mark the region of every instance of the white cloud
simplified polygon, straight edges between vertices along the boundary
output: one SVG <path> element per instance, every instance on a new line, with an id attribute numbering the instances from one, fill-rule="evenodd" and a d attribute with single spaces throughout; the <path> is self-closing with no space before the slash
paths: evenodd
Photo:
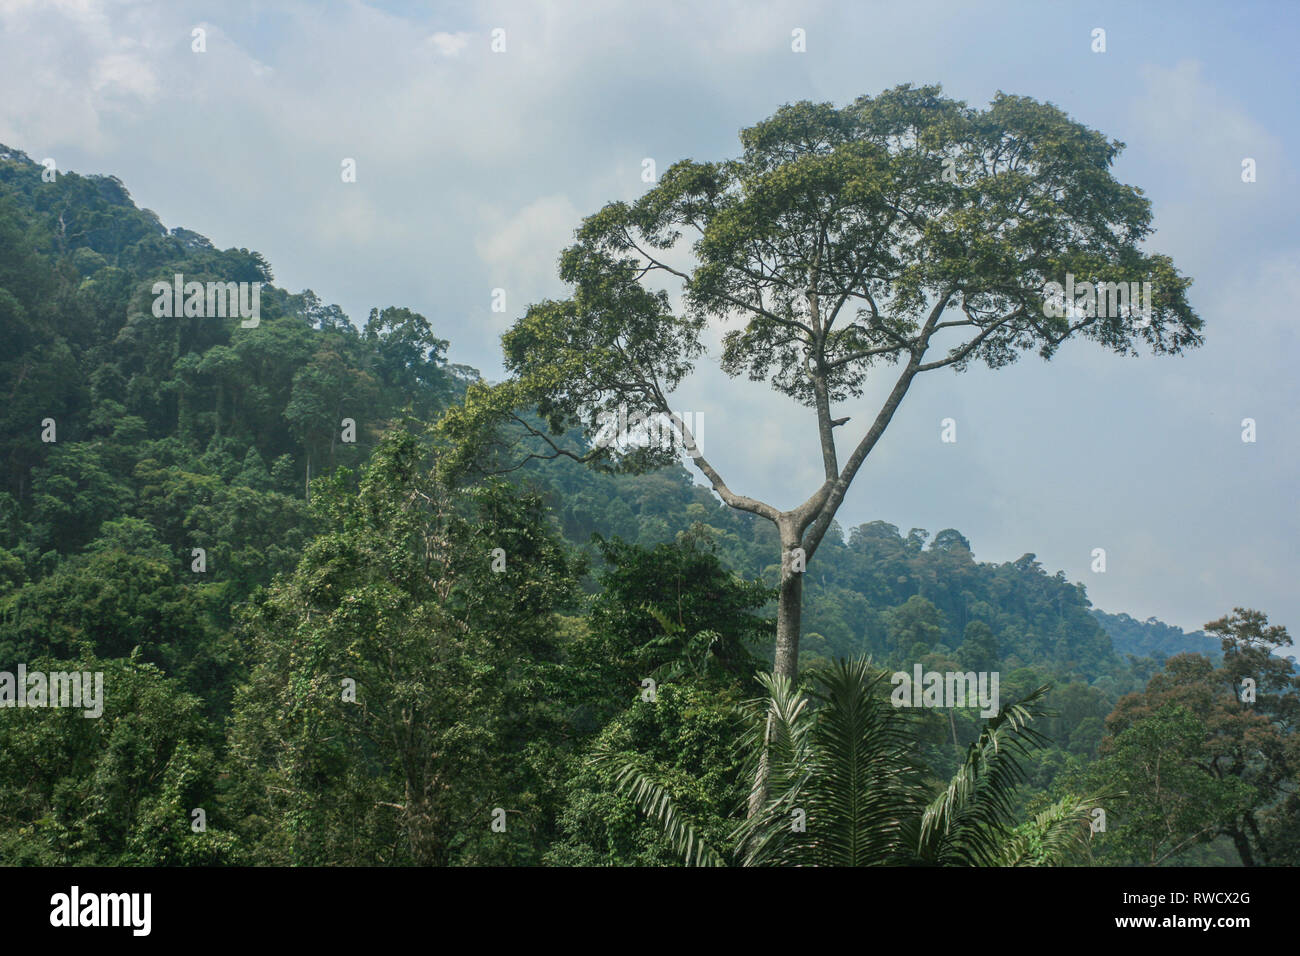
<path id="1" fill-rule="evenodd" d="M 468 46 L 471 34 L 464 32 L 453 33 L 437 32 L 428 37 L 426 42 L 440 54 L 446 56 L 456 56 Z"/>
<path id="2" fill-rule="evenodd" d="M 104 94 L 125 93 L 144 99 L 152 99 L 159 91 L 159 82 L 152 69 L 135 55 L 124 53 L 103 56 L 95 64 L 90 86 L 97 93 Z"/>
<path id="3" fill-rule="evenodd" d="M 497 281 L 510 283 L 527 301 L 559 286 L 555 265 L 561 250 L 570 243 L 582 216 L 566 195 L 550 195 L 534 200 L 512 215 L 503 215 L 499 209 L 484 207 L 481 216 L 489 231 L 475 240 L 474 248 Z"/>

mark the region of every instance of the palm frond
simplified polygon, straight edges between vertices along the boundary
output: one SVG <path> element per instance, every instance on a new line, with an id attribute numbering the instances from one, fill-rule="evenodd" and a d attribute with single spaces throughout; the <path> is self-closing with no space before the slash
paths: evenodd
<path id="1" fill-rule="evenodd" d="M 1044 713 L 1036 707 L 1050 687 L 1042 686 L 989 719 L 952 780 L 936 795 L 923 784 L 924 766 L 916 756 L 913 716 L 892 706 L 882 688 L 888 674 L 874 669 L 869 659 L 843 660 L 809 675 L 807 691 L 776 675 L 756 675 L 767 695 L 741 704 L 746 727 L 738 743 L 751 779 L 761 760 L 766 765 L 766 785 L 754 810 L 728 834 L 735 860 L 745 865 L 814 865 L 851 866 L 900 864 L 987 866 L 1058 865 L 1077 857 L 1088 845 L 1090 812 L 1104 796 L 1067 796 L 1013 830 L 1014 796 L 1024 776 L 1019 760 L 1046 740 L 1028 725 Z M 700 838 L 700 830 L 679 808 L 667 787 L 634 755 L 594 752 L 590 762 L 616 764 L 615 786 L 632 798 L 639 811 L 657 821 L 673 849 L 688 865 L 727 865 L 724 857 Z"/>
<path id="2" fill-rule="evenodd" d="M 816 783 L 811 810 L 807 856 L 816 865 L 851 866 L 872 865 L 897 860 L 907 820 L 915 817 L 924 805 L 911 731 L 912 717 L 888 704 L 879 688 L 888 675 L 873 668 L 867 659 L 841 661 L 815 675 L 816 695 L 822 703 L 814 736 L 815 750 L 811 771 Z"/>
<path id="3" fill-rule="evenodd" d="M 964 762 L 945 789 L 930 803 L 921 819 L 915 845 L 919 862 L 935 865 L 983 866 L 996 865 L 1007 837 L 1014 810 L 1013 800 L 1017 786 L 1025 777 L 1018 758 L 1026 756 L 1032 747 L 1042 746 L 1047 740 L 1027 725 L 1043 712 L 1032 708 L 1051 688 L 1044 684 L 1019 701 L 1005 706 L 987 722 L 978 739 L 970 745 Z"/>
<path id="4" fill-rule="evenodd" d="M 1096 793 L 1088 795 L 1068 795 L 1039 812 L 1029 821 L 1019 826 L 1004 844 L 996 862 L 997 866 L 1059 866 L 1087 856 L 1090 850 L 1092 810 L 1106 801 L 1108 794 Z"/>
<path id="5" fill-rule="evenodd" d="M 624 759 L 614 772 L 615 785 L 619 791 L 628 795 L 643 814 L 658 821 L 673 852 L 680 857 L 687 866 L 727 866 L 725 859 L 699 836 L 699 827 L 681 812 L 667 787 L 655 778 L 636 760 L 627 760 L 625 755 L 621 755 Z M 591 765 L 611 764 L 620 757 L 605 750 L 596 750 L 589 756 Z"/>
<path id="6" fill-rule="evenodd" d="M 878 690 L 886 675 L 874 669 L 867 658 L 840 662 L 810 675 L 811 699 L 819 706 L 813 711 L 806 696 L 790 694 L 788 686 L 776 677 L 763 681 L 770 691 L 765 729 L 770 757 L 769 797 L 762 809 L 738 827 L 735 835 L 744 845 L 746 865 L 797 863 L 805 865 L 861 866 L 889 861 L 901 847 L 906 820 L 919 814 L 923 807 L 917 763 L 912 756 L 910 718 L 887 704 Z M 752 749 L 760 743 L 756 727 L 744 746 Z M 795 827 L 796 811 L 802 811 L 803 829 Z M 757 717 L 761 707 L 750 710 Z"/>
<path id="7" fill-rule="evenodd" d="M 771 864 L 785 858 L 792 844 L 790 822 L 809 778 L 809 739 L 814 719 L 809 709 L 807 696 L 785 677 L 760 673 L 756 678 L 768 692 L 766 697 L 745 702 L 739 707 L 746 728 L 738 741 L 738 750 L 744 758 L 744 771 L 751 780 L 759 780 L 758 766 L 764 766 L 765 795 L 756 813 L 745 818 L 732 832 L 731 839 L 741 853 L 742 863 L 747 866 Z"/>

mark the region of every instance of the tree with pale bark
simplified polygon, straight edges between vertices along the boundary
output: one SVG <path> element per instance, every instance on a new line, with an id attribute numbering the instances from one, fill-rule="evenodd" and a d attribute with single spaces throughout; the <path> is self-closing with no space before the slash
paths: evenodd
<path id="1" fill-rule="evenodd" d="M 1134 354 L 1141 343 L 1162 355 L 1199 345 L 1201 321 L 1185 299 L 1189 283 L 1168 258 L 1139 248 L 1152 229 L 1150 205 L 1140 189 L 1119 183 L 1110 170 L 1123 145 L 1081 125 L 1050 104 L 1000 93 L 983 112 L 942 96 L 939 87 L 901 87 L 836 108 L 829 104 L 796 103 L 741 133 L 742 156 L 721 162 L 678 161 L 636 202 L 613 202 L 584 221 L 560 261 L 560 276 L 574 288 L 571 298 L 534 304 L 503 338 L 510 381 L 475 388 L 447 427 L 466 435 L 471 426 L 510 417 L 547 442 L 539 453 L 639 469 L 674 461 L 672 448 L 605 444 L 579 453 L 554 439 L 575 426 L 591 435 L 622 406 L 683 423 L 671 396 L 705 350 L 706 327 L 726 325 L 720 362 L 725 373 L 762 380 L 811 411 L 824 478 L 803 502 L 787 509 L 737 492 L 697 446 L 690 457 L 725 503 L 773 522 L 783 551 L 775 673 L 793 679 L 797 670 L 802 576 L 861 469 L 918 376 L 941 369 L 1008 365 L 1030 349 L 1049 359 L 1068 338 L 1085 337 L 1119 354 Z M 855 433 L 836 408 L 861 397 L 872 377 L 892 367 L 893 384 L 878 409 Z M 1121 303 L 1111 284 L 1151 282 L 1151 309 Z M 1043 289 L 1072 277 L 1076 300 L 1054 309 Z M 548 429 L 517 412 L 531 405 Z"/>
<path id="2" fill-rule="evenodd" d="M 482 463 L 483 438 L 511 422 L 534 442 L 526 457 L 571 457 L 594 465 L 639 470 L 670 464 L 681 454 L 666 442 L 600 440 L 577 448 L 563 436 L 573 429 L 598 437 L 613 419 L 669 420 L 691 460 L 726 505 L 771 521 L 780 535 L 781 569 L 773 672 L 789 681 L 797 678 L 803 577 L 857 476 L 917 379 L 940 370 L 1007 366 L 1031 349 L 1047 360 L 1070 338 L 1088 339 L 1118 354 L 1175 354 L 1200 344 L 1202 323 L 1185 298 L 1189 282 L 1167 257 L 1141 248 L 1152 229 L 1150 201 L 1111 173 L 1123 145 L 1069 118 L 1054 105 L 1000 93 L 984 111 L 943 96 L 938 86 L 902 86 L 843 106 L 796 102 L 742 133 L 739 159 L 676 162 L 638 200 L 612 202 L 583 221 L 558 265 L 572 296 L 535 303 L 502 337 L 509 380 L 470 387 L 466 403 L 443 420 L 444 431 L 464 447 L 459 464 Z M 809 453 L 820 458 L 821 481 L 802 502 L 788 508 L 744 494 L 706 457 L 674 403 L 674 392 L 694 368 L 715 328 L 721 334 L 721 370 L 765 382 L 808 410 L 817 443 L 803 452 L 803 430 L 789 434 L 790 459 Z M 865 418 L 843 414 L 880 375 L 892 384 Z"/>

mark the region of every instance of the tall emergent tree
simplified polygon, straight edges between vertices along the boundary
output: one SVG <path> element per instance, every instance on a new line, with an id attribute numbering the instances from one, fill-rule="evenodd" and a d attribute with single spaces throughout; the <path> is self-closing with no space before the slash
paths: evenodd
<path id="1" fill-rule="evenodd" d="M 461 437 L 511 417 L 548 444 L 541 457 L 563 455 L 634 470 L 662 465 L 676 457 L 675 449 L 651 443 L 629 448 L 600 440 L 583 454 L 551 439 L 576 425 L 593 436 L 623 408 L 647 417 L 675 416 L 670 396 L 704 352 L 706 327 L 731 325 L 722 336 L 721 369 L 764 381 L 811 411 L 825 478 L 802 503 L 787 509 L 736 492 L 702 452 L 679 417 L 673 419 L 694 462 L 726 504 L 773 522 L 783 551 L 774 672 L 791 680 L 797 673 L 803 572 L 822 540 L 854 479 L 918 375 L 977 362 L 1001 368 L 1032 348 L 1047 360 L 1071 336 L 1084 336 L 1120 354 L 1135 354 L 1143 341 L 1156 353 L 1176 353 L 1200 343 L 1201 322 L 1184 298 L 1189 282 L 1167 258 L 1138 248 L 1151 231 L 1151 206 L 1139 189 L 1117 182 L 1109 169 L 1123 146 L 1072 120 L 1053 105 L 999 93 L 983 112 L 942 96 L 939 86 L 901 87 L 839 107 L 803 101 L 741 133 L 742 157 L 721 162 L 678 161 L 636 202 L 612 202 L 584 221 L 560 260 L 560 276 L 574 288 L 570 299 L 537 303 L 502 337 L 510 379 L 497 387 L 477 386 L 444 426 Z M 841 445 L 836 406 L 861 397 L 872 373 L 890 367 L 893 384 L 879 409 Z M 536 407 L 542 429 L 515 412 Z M 792 431 L 788 454 L 803 454 Z"/>

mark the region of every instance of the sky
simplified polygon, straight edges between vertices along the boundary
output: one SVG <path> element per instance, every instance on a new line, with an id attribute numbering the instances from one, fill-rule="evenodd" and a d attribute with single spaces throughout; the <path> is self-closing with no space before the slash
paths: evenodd
<path id="1" fill-rule="evenodd" d="M 406 306 L 428 316 L 455 360 L 502 378 L 499 336 L 533 301 L 566 295 L 555 261 L 584 216 L 644 192 L 643 161 L 718 160 L 738 154 L 738 131 L 801 99 L 839 104 L 904 83 L 941 83 L 946 94 L 981 108 L 999 91 L 1052 102 L 1078 121 L 1126 144 L 1113 173 L 1150 197 L 1156 231 L 1146 244 L 1194 279 L 1189 300 L 1205 321 L 1205 346 L 1182 357 L 1119 358 L 1086 341 L 1068 343 L 1049 364 L 1031 355 L 1007 369 L 933 373 L 919 378 L 838 513 L 842 527 L 879 519 L 908 528 L 961 530 L 980 561 L 1008 561 L 1032 551 L 1046 568 L 1085 585 L 1095 606 L 1194 629 L 1240 605 L 1259 608 L 1300 635 L 1296 334 L 1300 279 L 1300 134 L 1295 123 L 1300 5 L 1292 2 L 1173 3 L 710 2 L 226 3 L 0 0 L 0 142 L 70 170 L 119 176 L 138 204 L 225 247 L 255 248 L 270 260 L 279 285 L 339 304 L 359 324 L 373 307 Z M 821 484 L 815 429 L 808 412 L 763 385 L 717 371 L 717 337 L 677 396 L 676 408 L 704 416 L 703 451 L 735 491 L 793 508 Z M 892 381 L 887 376 L 836 413 L 868 422 Z M 941 442 L 942 419 L 956 420 L 957 442 Z M 506 312 L 491 311 L 493 289 L 505 289 Z M 1242 442 L 1242 419 L 1255 419 L 1256 441 Z M 1256 181 L 1242 182 L 1243 159 L 1255 159 Z M 343 160 L 355 161 L 356 182 L 342 182 Z M 1106 549 L 1106 571 L 1094 571 L 1093 549 Z M 1094 29 L 1105 30 L 1105 52 L 1095 52 Z M 806 51 L 792 50 L 794 30 L 803 30 Z"/>

